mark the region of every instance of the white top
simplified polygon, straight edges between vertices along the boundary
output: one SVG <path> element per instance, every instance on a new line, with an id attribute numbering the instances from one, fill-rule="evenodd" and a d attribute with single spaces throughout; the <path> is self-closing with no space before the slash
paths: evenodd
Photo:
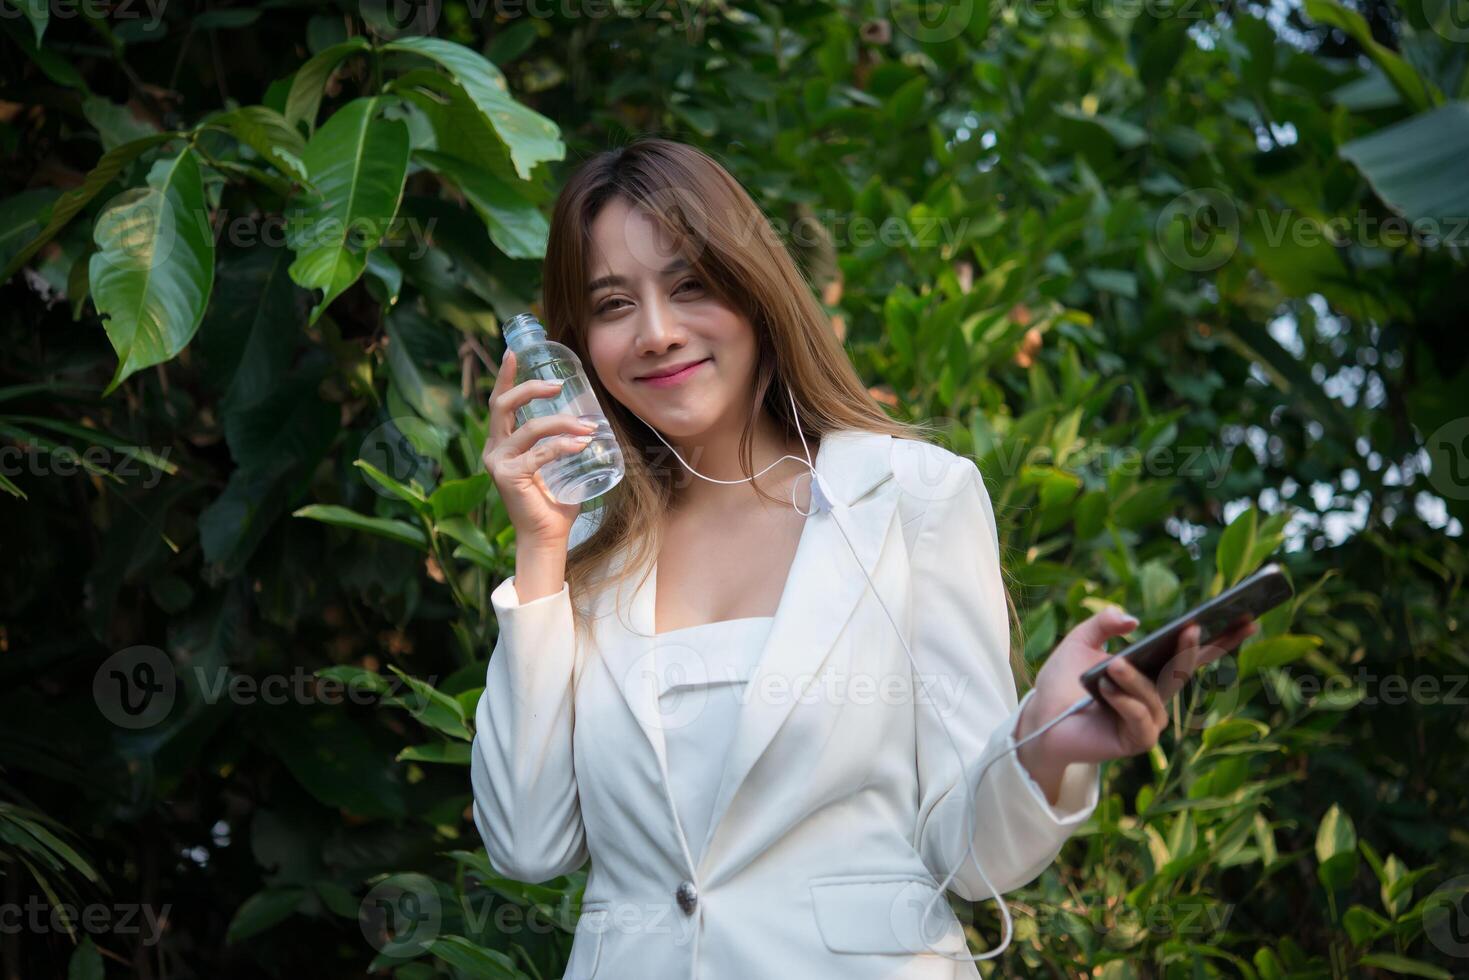
<path id="1" fill-rule="evenodd" d="M 693 860 L 698 862 L 738 714 L 746 695 L 746 686 L 763 650 L 774 616 L 722 620 L 657 634 L 653 658 L 659 686 L 660 715 L 666 746 L 670 788 Z"/>

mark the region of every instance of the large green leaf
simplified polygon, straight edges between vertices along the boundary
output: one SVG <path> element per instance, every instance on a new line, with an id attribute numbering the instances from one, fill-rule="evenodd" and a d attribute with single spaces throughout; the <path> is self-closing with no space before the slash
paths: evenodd
<path id="1" fill-rule="evenodd" d="M 308 178 L 303 158 L 306 142 L 295 127 L 284 116 L 265 106 L 255 105 L 242 107 L 210 118 L 205 124 L 227 130 L 266 160 L 280 172 L 300 182 L 305 182 Z"/>
<path id="2" fill-rule="evenodd" d="M 25 244 L 33 238 L 46 221 L 51 210 L 60 195 L 59 191 L 53 188 L 38 188 L 24 191 L 0 201 L 0 262 L 8 262 Z"/>
<path id="3" fill-rule="evenodd" d="M 324 290 L 321 300 L 312 310 L 308 322 L 314 323 L 335 298 L 356 281 L 365 269 L 367 252 L 377 247 L 392 222 L 403 190 L 410 150 L 409 129 L 400 121 L 374 118 L 380 103 L 375 97 L 353 101 L 338 111 L 317 131 L 305 148 L 304 164 L 315 191 L 306 191 L 304 201 L 288 217 L 287 238 L 297 257 L 290 268 L 291 279 L 304 288 Z"/>
<path id="4" fill-rule="evenodd" d="M 108 151 L 158 132 L 157 126 L 147 119 L 136 116 L 127 104 L 114 103 L 105 98 L 93 95 L 83 100 L 82 105 L 84 115 L 97 131 L 104 149 Z"/>
<path id="5" fill-rule="evenodd" d="M 102 958 L 91 936 L 86 935 L 71 956 L 68 966 L 67 980 L 103 980 L 105 973 Z"/>
<path id="6" fill-rule="evenodd" d="M 337 505 L 312 504 L 297 510 L 294 516 L 318 521 L 383 537 L 426 550 L 428 546 L 428 537 L 422 528 L 397 519 L 377 518 L 357 513 Z"/>
<path id="7" fill-rule="evenodd" d="M 202 355 L 204 378 L 215 391 L 222 393 L 220 408 L 226 416 L 265 398 L 277 388 L 288 369 L 304 323 L 303 295 L 287 275 L 291 257 L 288 250 L 261 242 L 246 250 L 224 246 L 219 257 L 215 294 L 193 346 Z"/>
<path id="8" fill-rule="evenodd" d="M 92 234 L 99 250 L 91 256 L 88 268 L 91 294 L 119 360 L 115 375 L 103 393 L 109 393 L 134 372 L 173 358 L 191 341 L 207 305 L 214 278 L 214 241 L 204 199 L 203 183 L 194 151 L 187 148 L 176 157 L 156 160 L 144 187 L 130 189 L 115 197 L 98 219 Z"/>
<path id="9" fill-rule="evenodd" d="M 1305 9 L 1308 16 L 1317 22 L 1337 27 L 1351 36 L 1382 69 L 1409 104 L 1419 110 L 1427 109 L 1434 101 L 1427 85 L 1417 71 L 1396 53 L 1382 45 L 1375 39 L 1365 18 L 1359 13 L 1346 7 L 1334 0 L 1306 0 Z"/>
<path id="10" fill-rule="evenodd" d="M 1455 234 L 1455 223 L 1469 213 L 1469 125 L 1469 102 L 1455 101 L 1342 145 L 1338 154 L 1356 165 L 1383 201 L 1413 221 L 1427 220 L 1438 221 L 1441 234 Z M 1462 246 L 1465 233 L 1457 231 Z"/>
<path id="11" fill-rule="evenodd" d="M 80 185 L 65 192 L 53 205 L 45 227 L 22 248 L 11 257 L 0 276 L 0 282 L 6 281 L 47 242 L 51 240 L 67 223 L 133 160 L 144 152 L 181 134 L 172 131 L 157 134 L 125 144 L 105 153 Z"/>
<path id="12" fill-rule="evenodd" d="M 309 131 L 315 131 L 315 119 L 320 107 L 325 85 L 332 72 L 343 59 L 354 53 L 369 49 L 370 45 L 366 38 L 357 36 L 322 51 L 306 62 L 295 74 L 287 97 L 283 115 L 288 125 L 294 130 L 300 121 L 305 120 Z"/>
<path id="13" fill-rule="evenodd" d="M 235 944 L 267 930 L 292 915 L 301 904 L 306 895 L 305 889 L 298 888 L 276 889 L 269 888 L 250 896 L 236 911 L 227 929 L 226 944 Z"/>
<path id="14" fill-rule="evenodd" d="M 549 232 L 549 224 L 537 206 L 484 168 L 437 151 L 419 150 L 413 156 L 437 174 L 456 185 L 483 220 L 496 246 L 510 258 L 539 258 L 544 255 Z"/>
<path id="15" fill-rule="evenodd" d="M 438 38 L 418 36 L 401 38 L 384 45 L 385 50 L 405 51 L 431 60 L 448 70 L 508 148 L 517 172 L 522 179 L 529 179 L 537 163 L 564 159 L 566 147 L 560 138 L 560 130 L 551 120 L 516 101 L 510 94 L 504 77 L 497 67 L 475 51 L 458 44 Z"/>

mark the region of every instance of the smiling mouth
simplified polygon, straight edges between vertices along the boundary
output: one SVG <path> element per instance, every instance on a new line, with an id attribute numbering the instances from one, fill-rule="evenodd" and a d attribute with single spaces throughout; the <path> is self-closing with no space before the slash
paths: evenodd
<path id="1" fill-rule="evenodd" d="M 664 386 L 680 382 L 690 375 L 710 359 L 705 358 L 671 374 L 656 376 L 647 376 L 636 379 L 640 382 L 656 386 Z"/>

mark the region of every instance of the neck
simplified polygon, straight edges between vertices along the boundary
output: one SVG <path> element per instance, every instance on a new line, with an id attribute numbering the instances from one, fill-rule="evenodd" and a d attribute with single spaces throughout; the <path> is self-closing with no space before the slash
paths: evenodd
<path id="1" fill-rule="evenodd" d="M 695 475 L 671 457 L 668 462 L 679 471 L 677 497 L 680 506 L 688 509 L 719 508 L 745 504 L 757 499 L 756 488 L 776 497 L 789 497 L 791 483 L 807 470 L 805 455 L 799 436 L 787 437 L 770 417 L 762 412 L 754 428 L 751 472 L 757 474 L 769 467 L 768 471 L 750 481 L 742 470 L 739 455 L 740 428 L 732 427 L 670 442 L 690 467 L 707 477 L 718 480 L 748 480 L 741 483 L 714 483 Z M 817 449 L 816 439 L 806 437 L 813 463 Z M 785 455 L 797 457 L 771 465 Z"/>

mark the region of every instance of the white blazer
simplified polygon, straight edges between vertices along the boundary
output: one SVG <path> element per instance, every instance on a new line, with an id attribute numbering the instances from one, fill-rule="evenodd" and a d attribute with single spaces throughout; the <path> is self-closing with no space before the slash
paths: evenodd
<path id="1" fill-rule="evenodd" d="M 960 924 L 945 900 L 920 924 L 923 906 L 964 855 L 965 810 L 975 808 L 974 846 L 988 876 L 1002 893 L 1035 880 L 1098 803 L 1098 765 L 1068 766 L 1058 806 L 1052 807 L 1014 755 L 991 766 L 974 799 L 967 798 L 958 760 L 934 713 L 943 710 L 973 784 L 983 763 L 1012 744 L 1021 706 L 1008 661 L 1009 635 L 996 528 L 988 492 L 974 462 L 930 443 L 845 430 L 822 438 L 815 464 L 836 505 L 807 518 L 765 647 L 747 684 L 702 848 L 690 851 L 669 788 L 657 679 L 650 658 L 657 565 L 622 604 L 611 589 L 594 590 L 592 644 L 575 643 L 569 589 L 521 605 L 509 578 L 490 596 L 501 628 L 477 711 L 471 767 L 475 821 L 493 868 L 512 879 L 536 883 L 591 865 L 566 977 L 665 980 L 977 978 L 976 966 L 938 955 L 968 952 Z M 920 665 L 915 672 L 840 532 L 844 527 Z M 991 895 L 967 859 L 949 888 L 968 901 Z"/>

